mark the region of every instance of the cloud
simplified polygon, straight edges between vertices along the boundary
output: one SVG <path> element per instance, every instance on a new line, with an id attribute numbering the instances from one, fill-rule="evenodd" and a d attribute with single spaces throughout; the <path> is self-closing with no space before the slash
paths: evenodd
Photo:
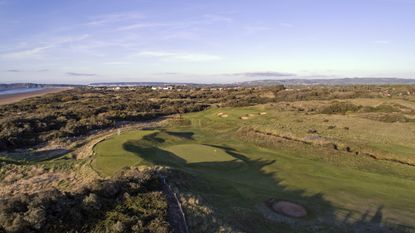
<path id="1" fill-rule="evenodd" d="M 86 76 L 88 77 L 97 76 L 97 74 L 89 73 L 82 73 L 72 72 L 68 72 L 65 74 L 72 76 Z"/>
<path id="2" fill-rule="evenodd" d="M 119 27 L 117 30 L 120 31 L 130 30 L 146 28 L 163 27 L 168 26 L 172 26 L 176 24 L 170 23 L 136 23 L 138 24 L 133 24 L 126 26 Z"/>
<path id="3" fill-rule="evenodd" d="M 384 44 L 382 45 L 390 44 L 390 41 L 386 40 L 376 40 L 378 41 L 374 41 L 373 43 L 378 44 Z"/>
<path id="4" fill-rule="evenodd" d="M 85 25 L 92 26 L 98 26 L 106 24 L 111 24 L 120 22 L 133 19 L 141 18 L 145 17 L 140 13 L 136 12 L 123 12 L 121 13 L 109 14 L 97 16 L 93 18 L 91 18 L 93 19 L 85 24 Z"/>
<path id="5" fill-rule="evenodd" d="M 220 60 L 223 59 L 219 56 L 210 54 L 194 53 L 177 53 L 158 51 L 144 51 L 139 53 L 135 56 L 144 57 L 150 57 L 163 59 L 168 60 L 184 61 L 193 62 L 204 62 Z"/>
<path id="6" fill-rule="evenodd" d="M 23 72 L 46 72 L 50 70 L 46 69 L 32 70 L 28 70 L 14 69 L 10 69 L 5 71 L 6 72 L 14 73 Z"/>
<path id="7" fill-rule="evenodd" d="M 208 22 L 221 22 L 230 23 L 234 20 L 231 18 L 226 16 L 214 14 L 207 14 L 203 16 L 203 21 Z"/>
<path id="8" fill-rule="evenodd" d="M 286 77 L 293 77 L 298 75 L 292 73 L 276 72 L 247 72 L 245 73 L 237 73 L 231 74 L 229 75 L 236 76 L 253 77 L 264 77 L 269 78 Z"/>
<path id="9" fill-rule="evenodd" d="M 267 26 L 245 26 L 243 29 L 249 33 L 255 33 L 267 31 L 272 30 L 272 28 Z"/>
<path id="10" fill-rule="evenodd" d="M 105 62 L 102 64 L 107 65 L 128 65 L 132 64 L 131 62 L 123 61 L 108 61 L 110 62 Z"/>
<path id="11" fill-rule="evenodd" d="M 147 28 L 164 27 L 170 27 L 178 29 L 182 28 L 181 29 L 190 27 L 195 26 L 208 25 L 216 23 L 224 23 L 228 24 L 232 22 L 232 18 L 227 17 L 225 16 L 213 14 L 206 14 L 196 19 L 184 21 L 179 21 L 157 22 L 148 22 L 134 23 L 129 25 L 125 25 L 118 28 L 116 29 L 119 31 L 123 31 L 130 30 Z"/>
<path id="12" fill-rule="evenodd" d="M 78 42 L 76 41 L 81 41 L 89 37 L 89 35 L 85 34 L 86 35 L 82 35 L 75 37 L 66 37 L 56 38 L 53 40 L 42 44 L 47 44 L 45 45 L 36 47 L 17 51 L 9 52 L 4 53 L 0 54 L 0 58 L 5 59 L 13 59 L 11 60 L 19 59 L 36 58 L 40 58 L 42 54 L 43 51 L 69 43 Z"/>
<path id="13" fill-rule="evenodd" d="M 0 54 L 0 58 L 7 59 L 23 59 L 25 58 L 38 56 L 42 51 L 53 47 L 51 46 L 44 46 L 42 47 L 37 47 L 30 49 L 12 52 L 11 52 Z"/>
<path id="14" fill-rule="evenodd" d="M 287 28 L 291 28 L 295 26 L 294 25 L 290 23 L 285 22 L 281 22 L 280 24 L 279 22 L 279 26 Z"/>

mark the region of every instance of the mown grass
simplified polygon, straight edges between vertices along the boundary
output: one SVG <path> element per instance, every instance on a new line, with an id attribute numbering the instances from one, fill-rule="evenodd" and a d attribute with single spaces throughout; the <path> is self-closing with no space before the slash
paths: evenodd
<path id="1" fill-rule="evenodd" d="M 215 162 L 222 162 L 235 160 L 235 158 L 231 156 L 221 149 L 209 146 L 197 144 L 184 144 L 180 145 L 176 145 L 172 146 L 166 148 L 166 150 L 171 152 L 177 155 L 183 159 L 188 163 L 192 163 Z"/>
<path id="2" fill-rule="evenodd" d="M 195 184 L 185 189 L 202 197 L 215 208 L 215 213 L 247 232 L 275 232 L 276 228 L 286 227 L 287 221 L 267 221 L 264 216 L 264 201 L 270 198 L 290 200 L 305 206 L 309 213 L 308 218 L 295 222 L 294 232 L 308 231 L 308 224 L 312 224 L 326 227 L 350 217 L 347 222 L 365 221 L 380 228 L 381 223 L 397 223 L 414 227 L 415 209 L 415 169 L 409 166 L 357 156 L 327 148 L 293 142 L 283 142 L 268 146 L 259 145 L 248 140 L 242 140 L 237 134 L 237 129 L 247 126 L 297 137 L 306 137 L 308 128 L 314 128 L 325 137 L 348 144 L 358 142 L 356 146 L 377 152 L 388 151 L 392 157 L 412 159 L 410 152 L 414 146 L 409 141 L 411 134 L 403 134 L 414 126 L 397 124 L 393 127 L 385 123 L 373 128 L 369 126 L 374 122 L 351 115 L 337 115 L 323 116 L 330 122 L 323 122 L 322 116 L 300 113 L 275 111 L 268 105 L 244 108 L 222 108 L 184 115 L 185 119 L 190 121 L 191 125 L 174 126 L 158 131 L 145 131 L 129 132 L 100 143 L 95 148 L 96 156 L 93 165 L 97 170 L 107 175 L 113 174 L 122 167 L 137 164 L 150 164 L 165 165 L 177 168 L 189 173 L 200 179 L 201 184 Z M 328 131 L 326 126 L 335 123 L 337 127 Z M 229 116 L 225 118 L 217 116 L 219 112 L 224 112 Z M 240 116 L 249 115 L 249 120 L 241 120 Z M 381 218 L 376 218 L 376 211 L 381 211 Z M 257 114 L 266 111 L 266 115 Z M 346 131 L 343 127 L 351 127 Z M 184 137 L 179 135 L 192 135 Z"/>
<path id="3" fill-rule="evenodd" d="M 120 135 L 114 136 L 98 144 L 94 148 L 94 154 L 96 154 L 91 164 L 94 169 L 102 176 L 112 176 L 118 171 L 127 166 L 132 166 L 140 163 L 144 160 L 134 154 L 134 153 L 124 150 L 123 146 L 127 141 L 132 140 L 139 140 L 146 136 L 157 131 L 130 131 Z"/>

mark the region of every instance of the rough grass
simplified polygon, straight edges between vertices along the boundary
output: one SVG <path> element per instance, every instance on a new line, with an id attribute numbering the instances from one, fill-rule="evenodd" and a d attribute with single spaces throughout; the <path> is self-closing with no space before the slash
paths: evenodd
<path id="1" fill-rule="evenodd" d="M 312 129 L 317 131 L 319 136 L 328 140 L 334 143 L 339 143 L 349 147 L 353 150 L 375 154 L 383 158 L 400 160 L 409 163 L 415 163 L 415 123 L 413 122 L 401 122 L 391 123 L 368 119 L 365 113 L 337 114 L 325 115 L 327 114 L 310 114 L 293 111 L 278 111 L 275 106 L 266 105 L 259 107 L 245 108 L 228 110 L 232 113 L 228 119 L 222 119 L 218 123 L 215 115 L 216 111 L 209 112 L 205 112 L 203 116 L 204 120 L 204 125 L 200 118 L 194 119 L 194 126 L 203 124 L 204 127 L 218 128 L 224 130 L 237 127 L 242 125 L 256 128 L 262 131 L 299 139 L 301 140 L 310 135 L 308 131 Z M 265 109 L 269 114 L 250 119 L 249 122 L 239 120 L 237 117 L 247 113 L 258 112 Z M 333 129 L 328 129 L 332 125 L 337 126 Z M 310 105 L 314 104 L 317 102 L 311 101 Z M 405 151 L 398 148 L 407 148 Z M 219 111 L 227 111 L 223 109 Z M 227 124 L 230 126 L 223 126 Z M 407 153 L 412 150 L 413 152 Z"/>

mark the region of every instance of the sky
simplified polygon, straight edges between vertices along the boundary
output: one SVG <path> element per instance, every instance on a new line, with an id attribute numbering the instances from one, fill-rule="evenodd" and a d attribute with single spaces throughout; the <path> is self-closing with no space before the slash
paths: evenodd
<path id="1" fill-rule="evenodd" d="M 213 83 L 227 83 L 263 79 L 377 77 L 415 78 L 415 0 L 196 0 L 0 0 L 0 83 L 22 82 L 83 84 L 96 82 L 151 81 Z"/>

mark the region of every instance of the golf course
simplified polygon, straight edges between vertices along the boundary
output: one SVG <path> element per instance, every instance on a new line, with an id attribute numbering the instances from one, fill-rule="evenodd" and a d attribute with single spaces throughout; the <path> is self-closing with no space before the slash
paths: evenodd
<path id="1" fill-rule="evenodd" d="M 415 225 L 415 142 L 415 124 L 412 120 L 389 122 L 371 118 L 369 111 L 324 112 L 335 103 L 312 101 L 304 102 L 259 105 L 251 107 L 214 108 L 201 112 L 185 114 L 163 126 L 148 130 L 128 130 L 113 136 L 95 146 L 91 166 L 103 177 L 113 176 L 128 166 L 159 166 L 168 167 L 183 174 L 183 180 L 177 177 L 171 181 L 183 193 L 189 193 L 199 198 L 211 210 L 210 214 L 224 225 L 229 225 L 246 232 L 275 232 L 277 228 L 284 232 L 388 232 L 387 229 L 402 229 L 413 232 Z M 304 217 L 294 218 L 274 212 L 267 204 L 270 200 L 285 200 L 303 207 L 307 213 Z M 380 111 L 387 108 L 375 108 L 381 104 L 402 107 L 401 115 L 407 119 L 411 119 L 405 110 L 414 109 L 413 102 L 375 102 L 362 99 L 353 101 L 364 109 Z M 197 227 L 201 230 L 220 231 L 214 223 L 205 223 L 205 228 Z M 309 110 L 300 106 L 316 106 L 325 111 Z M 385 110 L 385 116 L 392 113 Z"/>

